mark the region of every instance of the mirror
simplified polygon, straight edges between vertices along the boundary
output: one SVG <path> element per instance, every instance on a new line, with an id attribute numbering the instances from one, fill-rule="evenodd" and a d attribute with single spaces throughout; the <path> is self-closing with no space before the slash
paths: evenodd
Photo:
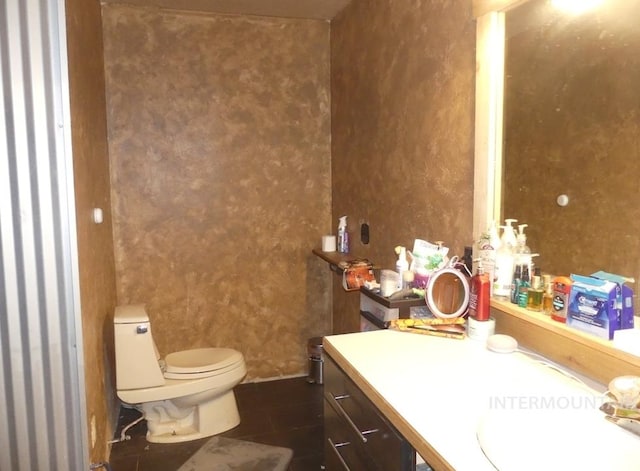
<path id="1" fill-rule="evenodd" d="M 434 272 L 431 276 L 427 285 L 426 294 L 426 303 L 432 313 L 439 318 L 455 318 L 464 314 L 468 308 L 470 290 L 469 283 L 466 277 L 461 271 L 451 268 L 445 268 Z"/>
<path id="2" fill-rule="evenodd" d="M 532 251 L 541 255 L 533 261 L 545 271 L 555 274 L 588 274 L 602 270 L 640 279 L 640 199 L 637 192 L 640 175 L 640 31 L 636 24 L 640 15 L 640 0 L 606 0 L 593 9 L 577 14 L 560 9 L 548 0 L 531 0 L 506 12 L 505 27 L 503 162 L 501 201 L 501 219 L 512 217 L 527 225 L 528 243 Z M 569 204 L 558 203 L 560 195 L 566 195 Z"/>
<path id="3" fill-rule="evenodd" d="M 474 237 L 479 236 L 491 220 L 512 217 L 527 225 L 529 247 L 542 256 L 534 261 L 545 271 L 558 274 L 575 273 L 587 274 L 600 269 L 640 279 L 640 262 L 635 259 L 640 253 L 640 203 L 635 195 L 640 169 L 640 89 L 637 85 L 640 74 L 640 30 L 634 24 L 640 13 L 640 0 L 606 0 L 598 9 L 573 16 L 555 9 L 548 0 L 485 2 L 491 6 L 478 19 L 478 83 L 477 92 L 476 171 L 474 207 Z M 567 194 L 569 203 L 560 207 L 556 199 Z M 504 98 L 504 127 L 502 120 Z"/>

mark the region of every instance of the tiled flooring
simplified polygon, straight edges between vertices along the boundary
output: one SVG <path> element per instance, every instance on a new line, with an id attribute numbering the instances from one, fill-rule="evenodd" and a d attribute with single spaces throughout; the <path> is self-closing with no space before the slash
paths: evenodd
<path id="1" fill-rule="evenodd" d="M 323 450 L 323 438 L 322 386 L 306 383 L 306 377 L 256 383 L 239 384 L 235 390 L 241 421 L 239 426 L 220 435 L 226 437 L 291 448 L 295 452 L 288 471 L 312 471 L 321 469 Z M 145 438 L 146 426 L 144 421 L 128 430 L 131 440 L 113 444 L 111 453 L 110 462 L 113 471 L 175 471 L 208 439 L 176 444 L 158 444 L 148 443 Z M 141 415 L 137 410 L 122 409 L 115 438 L 119 437 L 122 428 Z"/>

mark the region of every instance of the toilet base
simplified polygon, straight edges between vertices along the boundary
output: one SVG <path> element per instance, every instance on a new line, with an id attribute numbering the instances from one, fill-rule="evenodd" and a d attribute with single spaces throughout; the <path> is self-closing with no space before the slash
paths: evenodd
<path id="1" fill-rule="evenodd" d="M 199 439 L 222 433 L 235 427 L 241 422 L 233 389 L 220 395 L 196 405 L 187 407 L 176 405 L 181 399 L 173 400 L 157 401 L 139 404 L 138 406 L 147 421 L 147 430 L 146 440 L 153 443 L 176 443 Z"/>

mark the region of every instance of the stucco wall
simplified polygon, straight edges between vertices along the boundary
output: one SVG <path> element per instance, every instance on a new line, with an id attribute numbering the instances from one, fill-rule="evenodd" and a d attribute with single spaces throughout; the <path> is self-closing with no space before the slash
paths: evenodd
<path id="1" fill-rule="evenodd" d="M 394 247 L 401 244 L 411 248 L 415 238 L 444 242 L 454 254 L 462 256 L 465 245 L 472 245 L 474 86 L 475 74 L 475 26 L 469 1 L 355 0 L 333 20 L 331 29 L 332 91 L 332 172 L 333 216 L 349 215 L 353 252 L 368 257 L 382 267 L 393 268 L 395 261 Z M 352 312 L 357 306 L 357 296 L 335 290 L 333 312 Z M 370 224 L 371 244 L 363 247 L 359 240 L 359 228 L 362 221 Z"/>
<path id="2" fill-rule="evenodd" d="M 112 4 L 104 6 L 105 53 L 118 295 L 118 303 L 145 303 L 152 320 L 153 334 L 161 354 L 192 347 L 223 346 L 238 349 L 246 356 L 249 380 L 299 374 L 306 372 L 306 339 L 329 332 L 330 280 L 323 265 L 309 251 L 330 227 L 330 147 L 329 22 L 175 12 Z"/>
<path id="3" fill-rule="evenodd" d="M 77 221 L 77 231 L 85 370 L 86 401 L 91 462 L 101 462 L 108 456 L 107 443 L 112 437 L 118 406 L 116 401 L 113 365 L 113 332 L 112 319 L 116 300 L 115 271 L 113 247 L 106 118 L 105 111 L 104 75 L 100 4 L 96 1 L 67 0 L 66 4 L 72 135 Z M 92 208 L 102 208 L 105 222 L 98 225 L 92 222 Z"/>

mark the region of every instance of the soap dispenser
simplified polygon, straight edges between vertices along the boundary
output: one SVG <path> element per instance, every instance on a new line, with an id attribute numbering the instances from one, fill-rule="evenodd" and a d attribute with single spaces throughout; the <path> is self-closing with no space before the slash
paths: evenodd
<path id="1" fill-rule="evenodd" d="M 506 225 L 502 226 L 503 230 L 500 247 L 496 253 L 496 259 L 494 280 L 493 287 L 493 295 L 502 298 L 510 300 L 511 289 L 514 271 L 514 253 L 516 242 L 516 238 L 512 223 L 517 221 L 514 219 L 505 219 Z"/>
<path id="2" fill-rule="evenodd" d="M 531 269 L 531 251 L 527 244 L 527 238 L 524 229 L 529 226 L 526 224 L 519 224 L 518 227 L 518 233 L 516 237 L 517 242 L 515 250 L 515 261 L 516 265 L 527 265 L 530 273 Z"/>

